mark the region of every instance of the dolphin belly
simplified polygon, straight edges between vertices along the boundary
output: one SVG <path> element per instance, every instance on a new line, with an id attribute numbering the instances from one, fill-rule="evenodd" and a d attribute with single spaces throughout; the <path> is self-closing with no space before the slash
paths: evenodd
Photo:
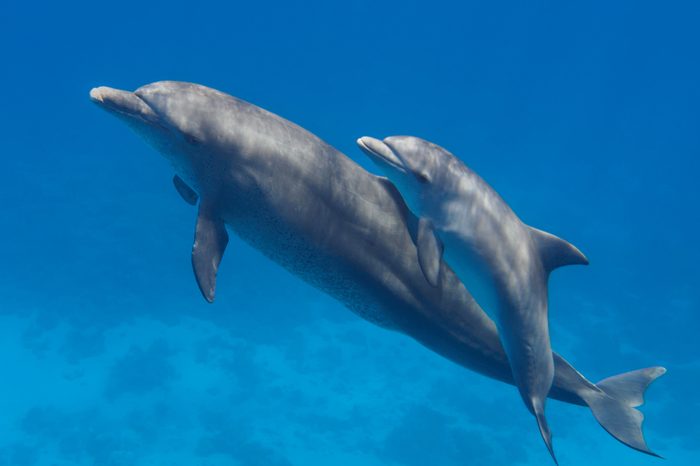
<path id="1" fill-rule="evenodd" d="M 502 317 L 498 286 L 491 271 L 481 255 L 473 249 L 471 245 L 460 235 L 448 232 L 439 234 L 445 246 L 443 256 L 445 261 L 456 274 L 483 311 L 498 324 Z"/>

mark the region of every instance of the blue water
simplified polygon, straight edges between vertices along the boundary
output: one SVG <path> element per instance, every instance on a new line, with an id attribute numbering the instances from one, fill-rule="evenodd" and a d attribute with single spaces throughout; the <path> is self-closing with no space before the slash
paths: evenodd
<path id="1" fill-rule="evenodd" d="M 650 446 L 668 459 L 663 461 L 633 451 L 608 436 L 585 408 L 550 402 L 547 409 L 561 465 L 700 465 L 699 250 L 700 88 L 700 5 L 696 2 L 459 2 L 394 3 L 356 2 L 132 2 L 7 2 L 0 15 L 1 88 L 0 251 L 0 465 L 550 465 L 551 460 L 515 389 L 455 366 L 403 336 L 375 328 L 232 237 L 221 269 L 216 304 L 205 304 L 193 279 L 189 258 L 196 212 L 174 193 L 169 165 L 121 123 L 89 102 L 88 89 L 101 84 L 129 90 L 162 78 L 192 81 L 215 87 L 252 102 L 304 126 L 368 168 L 373 169 L 353 143 L 358 136 L 419 135 L 450 149 L 492 184 L 527 223 L 566 238 L 587 254 L 592 265 L 558 270 L 551 278 L 552 345 L 591 380 L 653 364 L 669 368 L 647 393 L 645 432 Z"/>

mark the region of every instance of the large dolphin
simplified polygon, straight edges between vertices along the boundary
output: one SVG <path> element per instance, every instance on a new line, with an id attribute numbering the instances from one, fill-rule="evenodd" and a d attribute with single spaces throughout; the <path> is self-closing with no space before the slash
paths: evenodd
<path id="1" fill-rule="evenodd" d="M 228 240 L 226 227 L 285 268 L 330 295 L 370 322 L 409 335 L 425 346 L 460 365 L 490 377 L 513 384 L 512 372 L 493 321 L 485 314 L 446 264 L 440 264 L 439 283 L 432 287 L 422 273 L 412 235 L 416 222 L 396 188 L 386 179 L 375 176 L 306 130 L 265 110 L 221 92 L 200 85 L 166 81 L 146 85 L 133 92 L 99 86 L 89 93 L 95 103 L 125 121 L 168 159 L 176 170 L 175 186 L 187 203 L 199 203 L 192 258 L 196 279 L 206 300 L 214 300 L 216 272 Z M 618 440 L 635 449 L 652 454 L 644 440 L 641 428 L 643 416 L 635 407 L 643 403 L 643 394 L 649 384 L 666 371 L 658 366 L 613 376 L 594 385 L 555 353 L 555 374 L 550 397 L 570 403 L 588 406 L 601 425 Z"/>
<path id="2" fill-rule="evenodd" d="M 574 264 L 588 264 L 587 260 L 579 250 L 562 239 L 524 224 L 494 189 L 456 157 L 443 148 L 420 138 L 409 136 L 392 136 L 381 141 L 370 137 L 358 138 L 358 145 L 376 163 L 399 190 L 412 212 L 420 218 L 417 233 L 418 258 L 427 279 L 432 283 L 437 283 L 440 262 L 444 258 L 472 294 L 482 309 L 494 318 L 513 372 L 514 380 L 527 407 L 536 418 L 542 437 L 554 458 L 551 435 L 544 413 L 544 405 L 555 373 L 549 335 L 547 283 L 550 272 L 557 267 Z"/>

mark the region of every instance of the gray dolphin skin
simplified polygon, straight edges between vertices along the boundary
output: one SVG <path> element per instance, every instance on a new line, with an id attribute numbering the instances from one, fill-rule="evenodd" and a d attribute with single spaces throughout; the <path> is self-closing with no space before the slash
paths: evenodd
<path id="1" fill-rule="evenodd" d="M 508 357 L 516 384 L 527 407 L 536 418 L 542 437 L 554 458 L 551 435 L 544 413 L 544 406 L 555 372 L 549 337 L 547 283 L 550 272 L 557 267 L 574 264 L 588 264 L 588 260 L 572 245 L 552 235 L 525 225 L 491 186 L 456 157 L 441 147 L 420 138 L 409 136 L 392 136 L 381 141 L 370 137 L 358 138 L 358 145 L 382 170 L 399 190 L 413 213 L 420 217 L 417 238 L 419 262 L 430 283 L 437 283 L 440 261 L 444 258 L 479 304 L 496 321 L 503 346 Z"/>
<path id="2" fill-rule="evenodd" d="M 418 222 L 391 181 L 371 174 L 337 150 L 304 129 L 265 110 L 214 89 L 195 84 L 165 81 L 146 85 L 133 92 L 101 87 L 92 90 L 89 97 L 99 106 L 123 120 L 170 161 L 175 171 L 175 187 L 186 202 L 199 205 L 192 256 L 193 271 L 203 295 L 209 303 L 214 300 L 216 273 L 228 241 L 227 228 L 292 273 L 340 301 L 359 316 L 375 324 L 408 335 L 431 350 L 464 367 L 513 385 L 512 371 L 493 321 L 485 314 L 446 263 L 440 262 L 436 285 L 428 282 L 420 265 L 414 237 Z M 659 366 L 616 375 L 594 385 L 558 355 L 554 354 L 554 377 L 549 397 L 590 408 L 598 422 L 619 441 L 637 450 L 651 454 L 642 434 L 642 413 L 635 408 L 643 403 L 643 394 L 650 383 L 666 371 Z"/>

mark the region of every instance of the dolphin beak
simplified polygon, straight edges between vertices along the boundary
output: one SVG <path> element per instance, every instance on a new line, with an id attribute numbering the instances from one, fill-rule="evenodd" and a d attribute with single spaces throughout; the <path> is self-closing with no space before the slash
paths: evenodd
<path id="1" fill-rule="evenodd" d="M 396 155 L 389 146 L 382 141 L 374 138 L 365 136 L 360 138 L 356 141 L 361 150 L 380 166 L 384 166 L 388 165 L 392 168 L 404 172 L 406 171 L 402 162 Z"/>
<path id="2" fill-rule="evenodd" d="M 157 114 L 152 110 L 150 106 L 140 98 L 133 92 L 115 89 L 108 87 L 102 86 L 94 88 L 90 91 L 90 99 L 99 106 L 104 109 L 124 116 L 136 118 L 153 123 L 157 122 L 158 118 Z"/>

